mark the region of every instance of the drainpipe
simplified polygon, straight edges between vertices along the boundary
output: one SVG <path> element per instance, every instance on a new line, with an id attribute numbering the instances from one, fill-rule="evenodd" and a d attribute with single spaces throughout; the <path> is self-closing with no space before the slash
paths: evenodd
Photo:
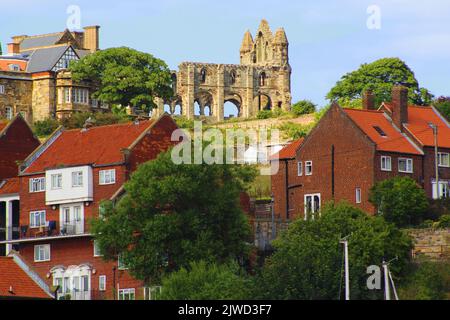
<path id="1" fill-rule="evenodd" d="M 115 265 L 112 269 L 113 273 L 113 300 L 116 300 L 116 269 Z"/>
<path id="2" fill-rule="evenodd" d="M 288 160 L 284 160 L 285 166 L 285 187 L 286 205 L 286 220 L 289 220 L 289 185 L 288 180 L 289 182 L 288 175 Z"/>
<path id="3" fill-rule="evenodd" d="M 335 148 L 333 144 L 331 147 L 331 185 L 332 198 L 334 201 L 335 195 Z"/>

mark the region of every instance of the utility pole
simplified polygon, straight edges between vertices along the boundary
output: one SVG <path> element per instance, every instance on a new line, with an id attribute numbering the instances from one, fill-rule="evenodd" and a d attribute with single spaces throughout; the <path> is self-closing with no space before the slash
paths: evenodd
<path id="1" fill-rule="evenodd" d="M 272 193 L 271 198 L 271 215 L 272 231 L 271 240 L 275 239 L 276 235 L 275 219 L 274 212 L 274 196 Z"/>
<path id="2" fill-rule="evenodd" d="M 429 123 L 429 126 L 432 128 L 434 136 L 435 154 L 435 175 L 436 189 L 436 193 L 437 199 L 440 199 L 439 188 L 439 179 L 438 160 L 438 129 L 437 125 L 433 124 L 434 123 Z"/>
<path id="3" fill-rule="evenodd" d="M 382 267 L 383 265 L 384 274 L 384 278 L 385 296 L 385 300 L 391 300 L 390 297 L 390 293 L 389 278 L 388 263 L 383 260 Z"/>
<path id="4" fill-rule="evenodd" d="M 341 239 L 340 243 L 344 245 L 344 249 L 345 271 L 345 300 L 350 300 L 350 293 L 349 274 L 349 270 L 348 251 L 348 242 L 347 237 Z"/>

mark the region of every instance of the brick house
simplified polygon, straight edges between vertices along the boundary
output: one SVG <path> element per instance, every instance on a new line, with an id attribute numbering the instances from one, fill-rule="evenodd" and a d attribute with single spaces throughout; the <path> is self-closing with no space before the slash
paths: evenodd
<path id="1" fill-rule="evenodd" d="M 377 111 L 374 107 L 372 94 L 368 93 L 364 95 L 363 110 L 342 108 L 334 103 L 306 138 L 301 142 L 296 142 L 280 151 L 281 157 L 272 161 L 278 161 L 280 167 L 278 173 L 272 177 L 272 188 L 275 214 L 280 215 L 283 220 L 289 220 L 299 217 L 315 216 L 322 204 L 333 199 L 337 201 L 345 200 L 367 212 L 373 214 L 376 210 L 368 200 L 369 190 L 376 182 L 396 176 L 409 176 L 418 182 L 425 190 L 430 198 L 438 198 L 431 190 L 434 183 L 434 149 L 433 132 L 428 123 L 432 122 L 438 126 L 440 196 L 449 196 L 450 167 L 449 163 L 450 145 L 450 124 L 432 107 L 407 106 L 407 90 L 402 87 L 394 87 L 392 94 L 392 102 L 383 104 Z"/>
<path id="2" fill-rule="evenodd" d="M 59 129 L 39 148 L 26 159 L 20 169 L 19 178 L 20 212 L 20 239 L 5 242 L 15 245 L 26 263 L 32 267 L 46 282 L 48 286 L 57 285 L 61 286 L 60 295 L 70 294 L 71 299 L 129 299 L 140 298 L 148 294 L 141 281 L 132 278 L 118 262 L 105 262 L 100 255 L 89 232 L 89 219 L 99 215 L 99 202 L 105 199 L 111 199 L 117 194 L 139 164 L 156 158 L 159 153 L 166 150 L 175 143 L 171 139 L 172 132 L 178 128 L 170 116 L 164 115 L 158 119 L 121 124 L 70 130 Z"/>

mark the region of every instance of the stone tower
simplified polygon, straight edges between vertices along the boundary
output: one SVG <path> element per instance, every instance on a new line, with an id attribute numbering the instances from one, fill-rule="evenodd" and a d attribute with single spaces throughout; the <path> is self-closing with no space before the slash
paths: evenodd
<path id="1" fill-rule="evenodd" d="M 240 50 L 240 64 L 223 64 L 184 62 L 179 65 L 179 72 L 174 71 L 172 75 L 175 97 L 170 101 L 156 100 L 158 107 L 153 114 L 157 116 L 165 111 L 174 114 L 181 114 L 190 119 L 197 117 L 213 117 L 215 121 L 222 121 L 224 117 L 224 103 L 229 102 L 233 103 L 237 108 L 239 117 L 245 118 L 254 116 L 261 110 L 279 108 L 283 110 L 289 110 L 291 105 L 291 90 L 290 86 L 291 68 L 289 64 L 288 51 L 289 44 L 284 29 L 280 28 L 273 34 L 266 20 L 262 20 L 254 39 L 249 31 L 245 31 Z"/>

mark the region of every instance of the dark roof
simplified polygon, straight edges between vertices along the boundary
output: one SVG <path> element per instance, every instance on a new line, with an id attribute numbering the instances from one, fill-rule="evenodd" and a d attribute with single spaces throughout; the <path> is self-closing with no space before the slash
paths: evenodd
<path id="1" fill-rule="evenodd" d="M 46 35 L 30 37 L 25 38 L 20 44 L 20 48 L 22 51 L 33 48 L 49 46 L 56 44 L 63 34 L 63 32 L 58 32 L 60 33 L 55 33 Z"/>
<path id="2" fill-rule="evenodd" d="M 23 54 L 28 53 L 30 54 L 28 65 L 26 71 L 31 73 L 38 72 L 46 71 L 50 71 L 69 47 L 69 45 L 63 45 L 65 46 L 50 47 L 52 48 L 36 49 L 31 51 L 23 52 Z"/>

